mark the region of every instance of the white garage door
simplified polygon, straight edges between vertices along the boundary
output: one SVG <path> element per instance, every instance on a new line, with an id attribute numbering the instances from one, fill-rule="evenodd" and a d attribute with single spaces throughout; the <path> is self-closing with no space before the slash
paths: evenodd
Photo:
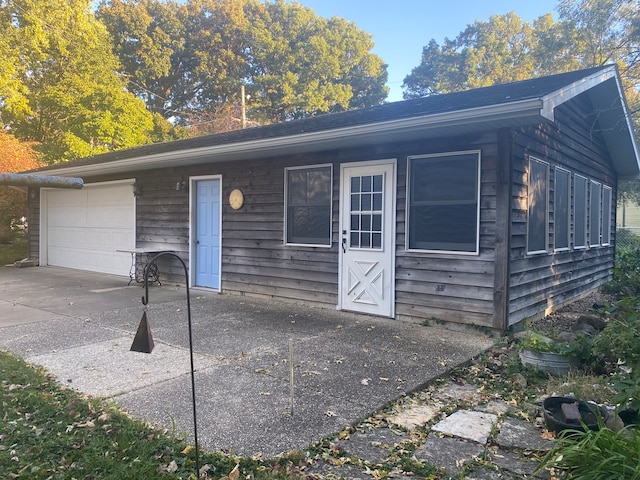
<path id="1" fill-rule="evenodd" d="M 116 252 L 120 249 L 132 249 L 135 245 L 135 207 L 131 181 L 126 183 L 86 185 L 80 190 L 53 189 L 43 191 L 43 214 L 41 247 L 45 249 L 41 253 L 41 262 L 45 264 L 119 275 L 128 275 L 131 263 L 131 257 L 128 253 Z"/>

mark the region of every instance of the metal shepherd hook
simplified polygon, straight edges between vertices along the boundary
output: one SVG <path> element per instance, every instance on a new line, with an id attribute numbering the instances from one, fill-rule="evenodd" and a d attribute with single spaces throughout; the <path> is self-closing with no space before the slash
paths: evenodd
<path id="1" fill-rule="evenodd" d="M 193 346 L 192 325 L 188 273 L 187 266 L 180 256 L 173 252 L 160 252 L 150 259 L 144 269 L 144 285 L 145 293 L 142 299 L 142 304 L 146 307 L 149 302 L 148 275 L 148 269 L 159 258 L 163 256 L 171 256 L 175 258 L 182 264 L 185 275 L 189 337 L 190 366 L 192 393 L 193 419 L 194 423 L 195 455 L 196 473 L 196 478 L 200 478 L 199 457 L 199 449 L 197 428 L 196 405 L 195 380 L 194 367 Z M 150 353 L 154 343 L 150 341 L 151 345 L 147 350 L 140 350 L 135 348 L 138 335 L 137 334 L 132 346 L 132 350 Z M 141 328 L 146 319 L 146 308 L 141 323 Z M 150 340 L 150 334 L 148 329 L 148 325 L 145 326 Z"/>

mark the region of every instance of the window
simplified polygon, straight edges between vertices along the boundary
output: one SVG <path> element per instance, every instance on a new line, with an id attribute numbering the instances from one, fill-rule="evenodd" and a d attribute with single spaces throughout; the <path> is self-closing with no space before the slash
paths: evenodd
<path id="1" fill-rule="evenodd" d="M 407 217 L 408 225 L 407 248 L 411 250 L 473 254 L 479 254 L 479 208 L 480 186 L 480 151 L 408 157 L 408 174 Z"/>
<path id="2" fill-rule="evenodd" d="M 324 246 L 331 246 L 332 208 L 332 165 L 324 165 L 307 168 L 289 168 L 285 170 L 285 236 L 287 244 L 294 244 Z"/>
<path id="3" fill-rule="evenodd" d="M 383 219 L 384 177 L 381 175 L 352 176 L 350 184 L 350 248 L 368 248 L 382 250 L 382 237 Z"/>
<path id="4" fill-rule="evenodd" d="M 602 216 L 601 205 L 601 191 L 602 185 L 599 183 L 592 180 L 590 188 L 589 228 L 589 246 L 599 246 L 601 242 L 601 220 Z"/>
<path id="5" fill-rule="evenodd" d="M 578 249 L 582 248 L 586 248 L 587 242 L 587 178 L 575 174 L 574 179 L 574 248 Z"/>
<path id="6" fill-rule="evenodd" d="M 557 168 L 555 170 L 554 195 L 554 244 L 555 250 L 565 250 L 569 249 L 569 239 L 570 213 L 569 209 L 570 205 L 570 172 Z"/>
<path id="7" fill-rule="evenodd" d="M 529 162 L 528 202 L 527 241 L 527 253 L 542 253 L 547 251 L 548 245 L 548 206 L 549 190 L 548 186 L 549 172 L 549 165 L 545 162 L 530 157 Z"/>
<path id="8" fill-rule="evenodd" d="M 612 193 L 612 188 L 604 185 L 603 189 L 602 212 L 602 245 L 610 245 L 611 241 L 611 233 L 612 215 L 611 211 Z"/>

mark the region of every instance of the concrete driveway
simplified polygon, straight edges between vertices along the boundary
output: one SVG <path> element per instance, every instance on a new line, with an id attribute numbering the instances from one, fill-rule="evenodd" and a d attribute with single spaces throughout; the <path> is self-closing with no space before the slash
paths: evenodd
<path id="1" fill-rule="evenodd" d="M 422 386 L 491 346 L 492 339 L 477 332 L 456 332 L 436 326 L 424 326 L 387 319 L 196 290 L 190 290 L 193 331 L 199 443 L 205 448 L 247 455 L 262 454 L 270 456 L 304 447 L 368 416 L 395 399 Z M 168 285 L 150 287 L 148 316 L 156 348 L 149 354 L 130 352 L 132 340 L 143 312 L 141 285 L 127 286 L 128 278 L 50 267 L 0 268 L 0 347 L 48 369 L 63 384 L 94 396 L 111 398 L 136 417 L 170 428 L 174 422 L 178 433 L 193 434 L 186 292 L 184 287 Z M 290 345 L 294 361 L 294 401 L 292 410 L 290 391 Z"/>

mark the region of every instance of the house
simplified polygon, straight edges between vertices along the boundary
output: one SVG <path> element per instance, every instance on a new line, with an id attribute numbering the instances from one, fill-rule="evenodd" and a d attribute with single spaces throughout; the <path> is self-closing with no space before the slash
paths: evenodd
<path id="1" fill-rule="evenodd" d="M 614 262 L 616 189 L 619 178 L 636 178 L 640 172 L 638 152 L 616 66 L 606 66 L 473 90 L 406 101 L 243 130 L 116 151 L 41 169 L 40 174 L 84 178 L 83 190 L 32 189 L 30 193 L 30 255 L 42 265 L 53 265 L 123 275 L 129 274 L 130 256 L 121 250 L 137 248 L 178 253 L 188 266 L 190 286 L 416 321 L 438 319 L 452 324 L 473 325 L 500 331 L 524 319 L 539 315 L 588 293 L 609 280 Z M 159 264 L 162 280 L 185 283 L 182 267 L 169 258 Z"/>

